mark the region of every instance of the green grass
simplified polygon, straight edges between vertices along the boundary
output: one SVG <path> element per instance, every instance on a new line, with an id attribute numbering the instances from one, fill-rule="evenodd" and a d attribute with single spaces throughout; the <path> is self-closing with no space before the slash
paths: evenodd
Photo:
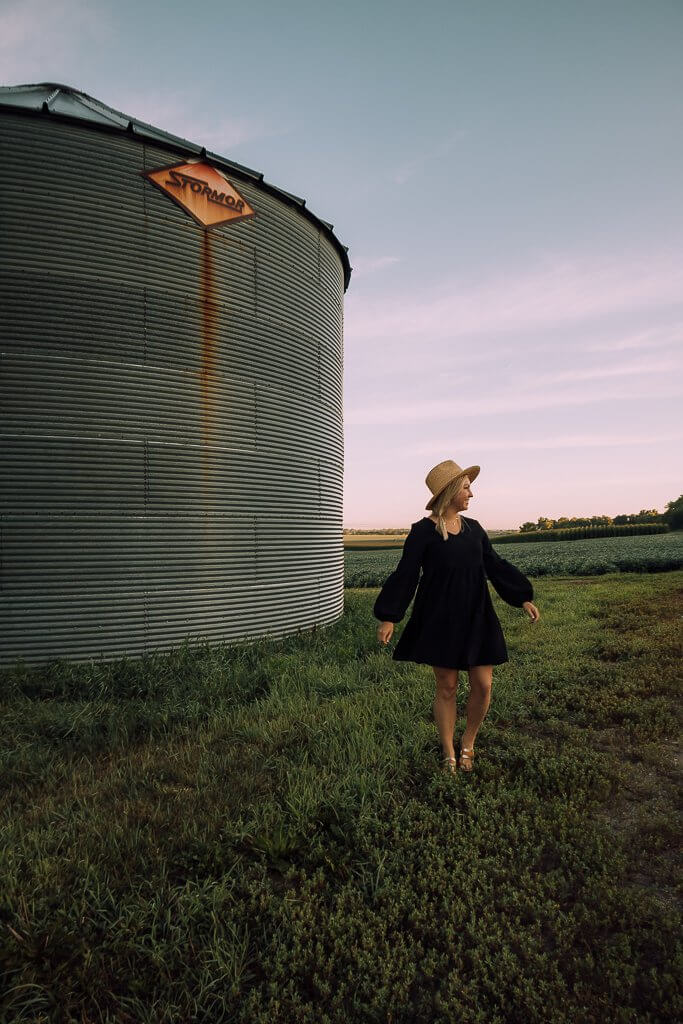
<path id="1" fill-rule="evenodd" d="M 683 568 L 683 531 L 673 531 L 665 534 L 634 536 L 594 538 L 583 540 L 540 542 L 513 545 L 497 544 L 494 536 L 492 541 L 499 554 L 530 577 L 597 575 L 618 572 L 651 572 L 677 570 Z M 380 550 L 345 550 L 345 586 L 350 587 L 379 587 L 398 563 L 402 551 L 395 549 Z"/>
<path id="2" fill-rule="evenodd" d="M 451 777 L 438 773 L 439 743 L 432 718 L 433 674 L 429 667 L 396 662 L 376 642 L 372 590 L 347 590 L 345 616 L 329 629 L 239 648 L 207 646 L 131 661 L 5 671 L 0 675 L 3 721 L 0 928 L 0 971 L 6 978 L 1 1021 L 232 1022 L 473 1022 L 653 1022 L 681 1017 L 680 892 L 676 886 L 675 741 L 680 728 L 678 676 L 683 572 L 540 580 L 535 598 L 543 617 L 536 625 L 494 596 L 512 660 L 495 668 L 491 706 L 477 738 L 475 772 Z M 462 732 L 468 678 L 461 672 L 456 733 Z"/>

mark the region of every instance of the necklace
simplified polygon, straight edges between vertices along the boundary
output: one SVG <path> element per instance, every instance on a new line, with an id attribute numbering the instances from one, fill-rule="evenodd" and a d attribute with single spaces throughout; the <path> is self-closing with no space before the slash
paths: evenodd
<path id="1" fill-rule="evenodd" d="M 462 527 L 462 522 L 459 516 L 458 516 L 454 523 L 449 523 L 444 519 L 447 528 L 449 526 L 458 527 L 458 532 Z"/>

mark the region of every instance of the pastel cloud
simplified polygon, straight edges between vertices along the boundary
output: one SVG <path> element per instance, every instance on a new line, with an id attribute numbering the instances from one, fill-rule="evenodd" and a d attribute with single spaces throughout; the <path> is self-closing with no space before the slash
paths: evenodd
<path id="1" fill-rule="evenodd" d="M 641 350 L 676 346 L 683 351 L 683 321 L 675 321 L 663 325 L 649 328 L 631 333 L 621 334 L 611 339 L 599 339 L 582 343 L 581 347 L 584 352 L 611 351 L 620 351 L 630 349 L 637 349 Z"/>
<path id="2" fill-rule="evenodd" d="M 353 276 L 355 281 L 360 277 L 364 277 L 382 270 L 401 262 L 398 257 L 390 256 L 384 256 L 368 259 L 358 258 L 353 258 Z"/>
<path id="3" fill-rule="evenodd" d="M 435 145 L 417 155 L 405 161 L 396 168 L 393 173 L 393 179 L 396 184 L 402 185 L 418 174 L 423 172 L 430 165 L 443 159 L 453 150 L 458 142 L 465 137 L 466 132 L 459 130 L 442 139 Z"/>
<path id="4" fill-rule="evenodd" d="M 93 43 L 111 39 L 115 33 L 109 16 L 102 6 L 89 0 L 63 0 L 59 3 L 52 3 L 47 0 L 19 0 L 0 9 L 0 65 L 5 85 L 27 84 L 55 80 L 78 87 L 79 83 L 64 77 L 64 68 L 71 66 L 82 51 Z"/>
<path id="5" fill-rule="evenodd" d="M 248 115 L 237 115 L 214 117 L 211 110 L 203 111 L 200 100 L 201 84 L 187 86 L 182 89 L 146 90 L 130 91 L 124 88 L 118 89 L 112 103 L 124 112 L 176 135 L 203 146 L 207 149 L 229 158 L 231 150 L 244 143 L 266 136 L 285 134 L 289 128 L 280 121 L 276 127 L 268 124 L 264 118 Z"/>
<path id="6" fill-rule="evenodd" d="M 459 438 L 459 444 L 464 450 L 489 451 L 505 451 L 514 450 L 598 448 L 606 447 L 617 448 L 626 448 L 683 441 L 683 433 L 642 435 L 604 434 L 564 435 L 551 437 L 513 438 L 507 436 L 487 439 L 475 438 Z M 432 441 L 407 446 L 404 450 L 405 455 L 430 455 L 439 448 L 439 443 Z"/>
<path id="7" fill-rule="evenodd" d="M 524 371 L 516 386 L 530 390 L 569 382 L 599 380 L 625 376 L 643 376 L 675 373 L 683 371 L 683 360 L 678 357 L 656 361 L 643 359 L 630 363 L 621 363 L 578 369 L 563 370 L 548 373 Z"/>
<path id="8" fill-rule="evenodd" d="M 348 295 L 346 305 L 346 338 L 351 345 L 355 340 L 407 338 L 413 336 L 435 339 L 532 330 L 593 319 L 622 312 L 680 304 L 683 296 L 683 261 L 678 254 L 660 253 L 655 260 L 651 257 L 625 261 L 558 258 L 551 263 L 526 272 L 508 273 L 465 287 L 459 282 L 452 284 L 443 282 L 435 288 L 374 297 Z"/>
<path id="9" fill-rule="evenodd" d="M 403 424 L 409 422 L 436 420 L 443 422 L 460 420 L 464 417 L 475 417 L 525 411 L 616 402 L 641 402 L 643 397 L 643 388 L 627 390 L 602 387 L 591 393 L 583 387 L 562 393 L 548 391 L 547 387 L 537 393 L 525 393 L 523 403 L 517 390 L 507 388 L 499 394 L 484 393 L 470 397 L 438 398 L 421 401 L 404 400 L 385 403 L 374 402 L 365 406 L 347 409 L 345 413 L 345 424 L 353 425 Z M 670 398 L 683 398 L 683 385 L 666 381 L 655 390 L 651 389 L 648 396 L 662 400 Z"/>

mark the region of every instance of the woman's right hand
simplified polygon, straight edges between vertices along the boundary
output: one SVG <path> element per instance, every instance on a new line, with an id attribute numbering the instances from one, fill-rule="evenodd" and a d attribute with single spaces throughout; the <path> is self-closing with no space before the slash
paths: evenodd
<path id="1" fill-rule="evenodd" d="M 378 641 L 385 645 L 391 640 L 394 628 L 394 622 L 382 622 L 379 626 L 377 632 Z"/>

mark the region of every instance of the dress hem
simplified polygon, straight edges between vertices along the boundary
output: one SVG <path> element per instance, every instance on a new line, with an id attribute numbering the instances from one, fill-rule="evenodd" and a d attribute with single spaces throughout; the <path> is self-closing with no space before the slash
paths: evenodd
<path id="1" fill-rule="evenodd" d="M 490 665 L 494 666 L 504 664 L 508 662 L 510 658 L 506 658 L 501 661 L 492 660 L 486 661 L 481 661 L 469 664 L 454 666 L 439 665 L 439 667 L 449 668 L 453 670 L 460 670 L 465 671 L 473 667 L 477 667 L 480 665 Z M 434 662 L 403 656 L 398 656 L 394 653 L 392 656 L 392 660 L 404 662 L 411 662 L 417 664 L 423 664 L 434 668 Z"/>

